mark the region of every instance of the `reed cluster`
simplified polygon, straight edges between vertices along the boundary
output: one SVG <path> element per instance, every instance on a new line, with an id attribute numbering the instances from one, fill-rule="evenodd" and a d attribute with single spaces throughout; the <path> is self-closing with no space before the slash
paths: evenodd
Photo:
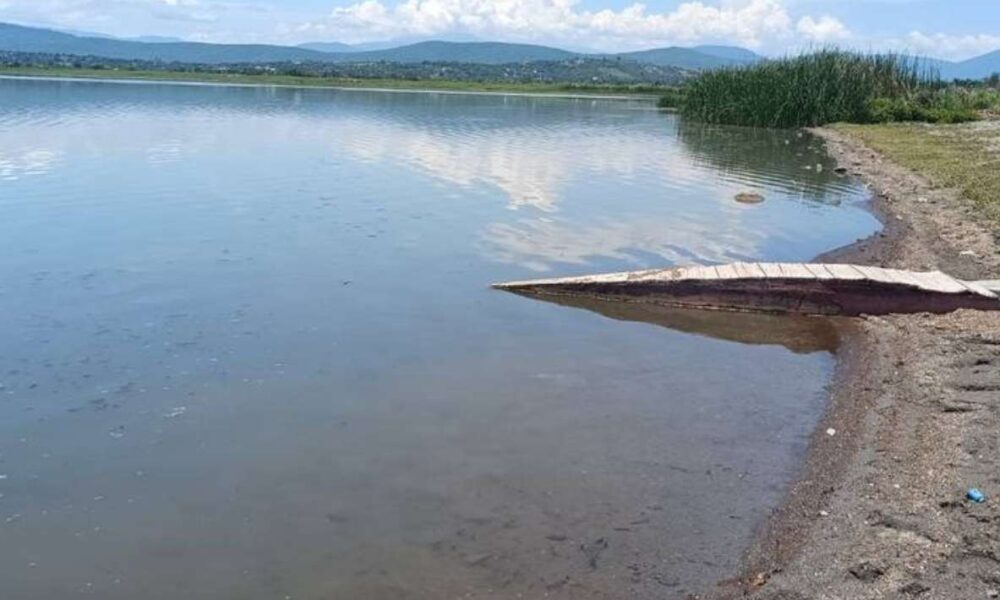
<path id="1" fill-rule="evenodd" d="M 935 71 L 919 60 L 891 54 L 860 54 L 835 50 L 824 50 L 792 58 L 766 61 L 743 67 L 708 71 L 687 84 L 679 101 L 679 108 L 685 116 L 702 122 L 763 127 L 791 127 L 814 126 L 837 122 L 866 123 L 901 121 L 958 122 L 977 119 L 977 104 L 994 102 L 996 98 L 984 99 L 954 87 L 941 84 Z"/>

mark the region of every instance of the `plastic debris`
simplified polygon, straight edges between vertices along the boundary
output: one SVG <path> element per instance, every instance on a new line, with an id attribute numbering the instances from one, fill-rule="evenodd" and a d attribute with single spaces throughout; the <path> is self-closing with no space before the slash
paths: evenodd
<path id="1" fill-rule="evenodd" d="M 828 428 L 826 432 L 828 436 L 834 437 L 837 433 L 836 429 L 832 428 Z"/>
<path id="2" fill-rule="evenodd" d="M 183 415 L 187 412 L 187 408 L 182 406 L 183 407 L 177 407 L 172 410 L 164 415 L 165 418 L 175 418 L 179 417 Z"/>
<path id="3" fill-rule="evenodd" d="M 986 502 L 986 497 L 984 493 L 980 490 L 975 488 L 971 488 L 966 494 L 966 498 L 972 502 L 981 504 Z"/>

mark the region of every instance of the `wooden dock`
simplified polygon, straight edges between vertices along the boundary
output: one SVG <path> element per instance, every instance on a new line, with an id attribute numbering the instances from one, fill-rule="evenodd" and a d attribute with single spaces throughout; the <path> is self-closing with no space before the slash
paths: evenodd
<path id="1" fill-rule="evenodd" d="M 734 263 L 721 265 L 684 267 L 494 284 L 495 288 L 531 295 L 583 296 L 611 300 L 622 300 L 698 309 L 755 312 L 854 316 L 864 314 L 917 313 L 945 313 L 964 308 L 1000 311 L 1000 282 L 970 282 L 957 279 L 938 271 L 922 272 L 843 264 L 793 263 Z"/>

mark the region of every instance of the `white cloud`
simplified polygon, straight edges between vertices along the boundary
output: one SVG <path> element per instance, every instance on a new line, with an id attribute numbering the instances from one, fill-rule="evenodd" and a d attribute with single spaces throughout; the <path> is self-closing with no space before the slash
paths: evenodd
<path id="1" fill-rule="evenodd" d="M 647 46 L 669 43 L 691 43 L 711 40 L 738 43 L 754 47 L 792 33 L 792 20 L 781 0 L 732 0 L 721 2 L 686 1 L 671 12 L 655 12 L 638 3 L 619 10 L 585 10 L 574 0 L 405 0 L 392 4 L 379 0 L 363 0 L 354 4 L 334 9 L 327 19 L 309 24 L 308 31 L 327 33 L 349 42 L 383 37 L 426 36 L 457 32 L 511 40 L 544 41 L 612 47 Z"/>
<path id="2" fill-rule="evenodd" d="M 851 34 L 847 27 L 839 20 L 830 16 L 823 16 L 817 19 L 810 16 L 805 16 L 798 21 L 796 28 L 797 32 L 810 42 L 823 43 L 827 43 L 849 39 Z"/>
<path id="3" fill-rule="evenodd" d="M 1000 49 L 1000 35 L 984 34 L 972 35 L 926 34 L 915 30 L 895 45 L 899 48 L 916 54 L 929 55 L 942 58 L 958 58 L 962 59 L 987 53 Z"/>
<path id="4" fill-rule="evenodd" d="M 611 51 L 703 43 L 720 43 L 748 46 L 766 54 L 780 54 L 821 44 L 839 44 L 862 49 L 889 49 L 952 58 L 967 58 L 1000 48 L 1000 33 L 937 34 L 924 23 L 912 33 L 899 29 L 878 38 L 860 33 L 863 24 L 842 22 L 831 15 L 811 13 L 819 3 L 814 0 L 682 0 L 670 10 L 657 9 L 658 2 L 638 2 L 620 9 L 587 8 L 581 0 L 329 0 L 325 14 L 316 10 L 314 0 L 77 0 L 0 0 L 0 20 L 125 36 L 166 35 L 211 42 L 299 43 L 309 41 L 361 42 L 430 37 L 468 37 L 559 45 L 573 49 L 594 49 Z M 877 0 L 904 3 L 913 0 Z M 850 0 L 859 4 L 870 0 Z"/>

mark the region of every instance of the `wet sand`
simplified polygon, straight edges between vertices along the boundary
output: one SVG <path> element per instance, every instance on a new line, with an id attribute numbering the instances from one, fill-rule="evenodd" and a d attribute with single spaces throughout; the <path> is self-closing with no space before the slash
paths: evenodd
<path id="1" fill-rule="evenodd" d="M 784 503 L 772 516 L 745 560 L 744 572 L 703 597 L 724 599 L 742 597 L 777 600 L 824 598 L 994 598 L 1000 596 L 1000 503 L 993 499 L 977 506 L 963 499 L 966 489 L 977 486 L 989 495 L 1000 487 L 1000 313 L 961 311 L 945 316 L 917 315 L 858 319 L 842 324 L 841 343 L 828 412 L 813 436 L 807 463 Z M 954 190 L 936 189 L 920 176 L 897 166 L 841 133 L 825 129 L 814 132 L 825 139 L 830 152 L 851 175 L 862 178 L 873 189 L 873 210 L 886 225 L 882 233 L 819 258 L 823 259 L 920 270 L 936 268 L 971 280 L 995 278 L 1000 269 L 997 234 L 972 213 Z"/>

